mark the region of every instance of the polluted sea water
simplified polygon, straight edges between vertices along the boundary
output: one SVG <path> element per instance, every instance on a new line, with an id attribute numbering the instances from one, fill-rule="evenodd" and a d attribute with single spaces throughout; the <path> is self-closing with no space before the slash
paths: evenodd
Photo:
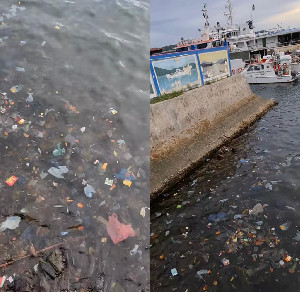
<path id="1" fill-rule="evenodd" d="M 132 24 L 132 16 L 139 23 L 144 23 L 146 5 L 143 9 L 124 1 L 106 3 L 92 0 L 83 1 L 43 1 L 38 3 L 4 0 L 0 4 L 1 51 L 0 58 L 0 207 L 0 291 L 146 291 L 149 284 L 149 211 L 149 199 L 147 137 L 146 108 L 147 100 L 143 101 L 138 94 L 141 89 L 141 71 L 135 75 L 133 68 L 143 62 L 143 54 L 135 50 L 136 45 L 128 33 L 121 38 L 128 39 L 128 50 L 120 47 L 116 40 L 105 36 L 103 29 L 119 35 L 120 30 L 131 31 L 136 35 L 141 35 L 145 25 L 137 26 Z M 125 76 L 118 71 L 120 58 L 132 72 Z M 139 41 L 139 47 L 146 45 L 147 35 Z M 121 99 L 126 97 L 126 106 Z"/>

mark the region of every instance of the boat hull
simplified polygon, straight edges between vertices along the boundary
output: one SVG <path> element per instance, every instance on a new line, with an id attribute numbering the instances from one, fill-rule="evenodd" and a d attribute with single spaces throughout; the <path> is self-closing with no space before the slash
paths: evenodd
<path id="1" fill-rule="evenodd" d="M 280 83 L 290 83 L 294 81 L 296 79 L 291 76 L 283 77 L 250 77 L 246 76 L 246 79 L 249 84 L 263 84 Z"/>

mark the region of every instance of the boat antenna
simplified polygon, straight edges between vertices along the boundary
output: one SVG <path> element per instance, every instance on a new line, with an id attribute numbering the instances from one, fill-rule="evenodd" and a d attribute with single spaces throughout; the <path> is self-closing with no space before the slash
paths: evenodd
<path id="1" fill-rule="evenodd" d="M 208 19 L 208 12 L 206 6 L 207 8 L 207 3 L 204 3 L 203 9 L 202 10 L 203 16 L 205 20 L 205 26 L 209 26 Z"/>
<path id="2" fill-rule="evenodd" d="M 233 25 L 233 12 L 231 0 L 227 0 L 227 5 L 225 5 L 226 12 L 225 10 L 224 14 L 227 18 L 227 26 L 228 26 L 232 27 Z"/>
<path id="3" fill-rule="evenodd" d="M 204 19 L 205 19 L 204 32 L 203 36 L 205 36 L 205 39 L 203 40 L 209 40 L 209 25 L 208 18 L 207 3 L 204 3 L 204 5 L 202 11 Z"/>
<path id="4" fill-rule="evenodd" d="M 255 5 L 253 4 L 251 12 L 251 20 L 253 23 L 253 14 L 255 10 Z"/>

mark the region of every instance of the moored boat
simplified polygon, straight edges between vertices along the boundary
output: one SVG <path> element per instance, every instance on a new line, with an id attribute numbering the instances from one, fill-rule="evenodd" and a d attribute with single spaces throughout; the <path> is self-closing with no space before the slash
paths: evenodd
<path id="1" fill-rule="evenodd" d="M 252 63 L 247 66 L 242 72 L 246 79 L 248 83 L 255 84 L 268 83 L 266 84 L 273 83 L 289 83 L 295 81 L 298 75 L 291 71 L 291 61 L 292 63 L 291 57 L 287 55 L 278 54 L 274 56 L 265 56 L 261 62 Z"/>

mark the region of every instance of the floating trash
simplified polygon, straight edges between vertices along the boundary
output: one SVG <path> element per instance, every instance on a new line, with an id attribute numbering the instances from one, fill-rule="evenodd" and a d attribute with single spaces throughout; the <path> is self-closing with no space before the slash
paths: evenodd
<path id="1" fill-rule="evenodd" d="M 91 198 L 92 198 L 93 195 L 96 191 L 95 190 L 91 185 L 87 184 L 84 188 L 84 190 L 86 197 Z"/>
<path id="2" fill-rule="evenodd" d="M 291 224 L 290 222 L 287 222 L 279 226 L 282 231 L 284 231 L 288 230 Z"/>
<path id="3" fill-rule="evenodd" d="M 13 86 L 10 90 L 12 93 L 16 93 L 22 90 L 23 86 L 21 85 L 15 85 L 17 86 Z"/>
<path id="4" fill-rule="evenodd" d="M 118 179 L 127 180 L 131 181 L 136 180 L 135 176 L 130 172 L 126 169 L 121 169 L 121 170 L 118 174 L 114 174 L 114 177 Z"/>
<path id="5" fill-rule="evenodd" d="M 59 156 L 65 153 L 66 152 L 64 148 L 61 148 L 60 143 L 58 143 L 56 148 L 53 152 L 54 157 L 55 156 Z"/>
<path id="6" fill-rule="evenodd" d="M 224 219 L 226 216 L 227 215 L 223 212 L 219 212 L 221 213 L 213 214 L 209 215 L 208 220 L 210 222 L 215 222 L 213 221 Z"/>
<path id="7" fill-rule="evenodd" d="M 107 224 L 107 232 L 112 240 L 114 244 L 118 244 L 120 242 L 125 240 L 129 237 L 131 237 L 135 236 L 135 233 L 131 226 L 119 222 L 116 214 L 111 214 L 113 215 L 109 216 L 109 220 Z"/>
<path id="8" fill-rule="evenodd" d="M 11 186 L 15 184 L 15 182 L 19 179 L 15 176 L 12 176 L 8 178 L 5 182 L 7 185 Z"/>
<path id="9" fill-rule="evenodd" d="M 33 102 L 33 93 L 28 93 L 28 97 L 26 98 L 26 102 L 29 103 Z"/>
<path id="10" fill-rule="evenodd" d="M 114 115 L 118 113 L 117 110 L 113 109 L 115 108 L 110 108 L 110 112 Z"/>
<path id="11" fill-rule="evenodd" d="M 221 261 L 224 266 L 226 266 L 230 264 L 230 263 L 229 259 L 223 258 L 222 261 Z"/>
<path id="12" fill-rule="evenodd" d="M 107 177 L 104 183 L 105 184 L 111 186 L 113 185 L 113 180 L 108 178 Z"/>
<path id="13" fill-rule="evenodd" d="M 19 72 L 25 72 L 25 69 L 21 67 L 16 67 L 16 70 Z"/>
<path id="14" fill-rule="evenodd" d="M 2 232 L 6 230 L 7 229 L 13 230 L 17 228 L 18 227 L 21 220 L 22 219 L 18 216 L 10 216 L 12 217 L 8 217 L 5 221 L 1 223 L 0 228 L 0 232 Z"/>
<path id="15" fill-rule="evenodd" d="M 58 166 L 57 168 L 55 167 L 51 167 L 48 171 L 49 173 L 57 178 L 64 178 L 63 175 L 64 174 L 68 172 L 69 171 L 67 167 L 65 166 Z"/>
<path id="16" fill-rule="evenodd" d="M 300 231 L 297 231 L 296 236 L 293 238 L 297 241 L 300 241 Z"/>

